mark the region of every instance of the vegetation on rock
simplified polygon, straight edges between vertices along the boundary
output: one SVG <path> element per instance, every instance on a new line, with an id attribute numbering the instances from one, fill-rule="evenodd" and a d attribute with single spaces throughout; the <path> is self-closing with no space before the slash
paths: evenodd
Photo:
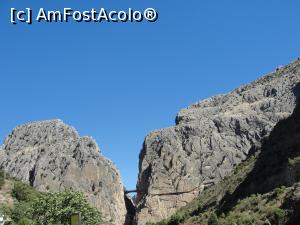
<path id="1" fill-rule="evenodd" d="M 4 179 L 4 173 L 0 172 L 0 180 L 11 182 L 13 183 L 10 193 L 14 200 L 13 206 L 9 206 L 8 204 L 1 204 L 0 209 L 0 214 L 3 214 L 6 218 L 10 218 L 10 222 L 6 224 L 15 225 L 70 225 L 70 216 L 74 213 L 81 212 L 82 224 L 87 225 L 103 224 L 101 213 L 95 208 L 90 206 L 83 193 L 71 190 L 67 190 L 60 192 L 54 192 L 42 193 L 37 191 L 33 188 L 15 179 Z"/>

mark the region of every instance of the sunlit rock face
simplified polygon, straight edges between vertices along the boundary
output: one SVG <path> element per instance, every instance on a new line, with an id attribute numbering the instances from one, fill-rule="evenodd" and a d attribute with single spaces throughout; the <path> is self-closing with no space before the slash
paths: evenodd
<path id="1" fill-rule="evenodd" d="M 240 163 L 259 146 L 262 138 L 267 137 L 279 120 L 289 117 L 295 108 L 296 98 L 300 93 L 298 84 L 300 80 L 300 61 L 298 60 L 289 65 L 278 69 L 274 72 L 245 86 L 240 87 L 228 94 L 216 96 L 194 104 L 178 113 L 175 126 L 153 132 L 146 136 L 140 156 L 137 203 L 137 210 L 135 221 L 138 225 L 142 225 L 148 222 L 156 222 L 171 215 L 179 208 L 185 205 L 201 193 L 206 187 L 218 182 L 232 170 L 234 166 Z"/>
<path id="2" fill-rule="evenodd" d="M 11 175 L 36 188 L 41 191 L 58 191 L 70 188 L 84 192 L 91 204 L 99 209 L 102 213 L 106 224 L 124 225 L 126 214 L 124 198 L 124 190 L 119 173 L 113 163 L 102 156 L 96 143 L 91 137 L 80 137 L 74 128 L 65 124 L 60 120 L 48 120 L 50 121 L 33 122 L 15 128 L 5 141 L 0 154 L 0 167 Z"/>

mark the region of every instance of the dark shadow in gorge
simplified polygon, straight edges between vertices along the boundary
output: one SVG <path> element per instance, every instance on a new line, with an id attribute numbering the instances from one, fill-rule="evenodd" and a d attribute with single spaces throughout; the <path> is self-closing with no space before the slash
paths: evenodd
<path id="1" fill-rule="evenodd" d="M 228 194 L 220 201 L 218 212 L 221 213 L 230 211 L 237 203 L 238 200 L 257 193 L 263 194 L 272 191 L 274 188 L 282 186 L 291 186 L 296 182 L 300 181 L 300 171 L 292 168 L 289 164 L 289 159 L 292 159 L 300 155 L 300 104 L 299 100 L 300 92 L 300 84 L 298 83 L 294 89 L 294 93 L 297 99 L 297 104 L 291 116 L 277 123 L 267 139 L 262 141 L 262 146 L 259 150 L 260 152 L 254 167 L 253 169 L 246 178 L 232 194 Z"/>
<path id="2" fill-rule="evenodd" d="M 135 205 L 132 198 L 125 193 L 125 190 L 124 193 L 124 198 L 126 209 L 127 212 L 125 221 L 124 225 L 132 225 L 133 223 L 134 217 L 136 213 L 136 210 Z"/>

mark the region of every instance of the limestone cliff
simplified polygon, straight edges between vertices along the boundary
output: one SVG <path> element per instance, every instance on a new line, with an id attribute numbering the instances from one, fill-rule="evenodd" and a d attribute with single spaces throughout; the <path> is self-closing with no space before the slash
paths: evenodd
<path id="1" fill-rule="evenodd" d="M 161 221 L 156 225 L 172 225 L 176 224 L 187 225 L 205 225 L 209 224 L 236 225 L 254 224 L 269 225 L 298 225 L 300 220 L 300 104 L 298 97 L 298 103 L 292 115 L 289 117 L 278 122 L 271 132 L 269 136 L 263 139 L 259 148 L 246 160 L 234 168 L 232 172 L 217 184 L 210 187 L 203 191 L 197 198 L 180 209 L 177 212 L 167 219 Z M 300 90 L 299 85 L 295 87 L 295 91 Z"/>
<path id="2" fill-rule="evenodd" d="M 255 81 L 250 84 L 237 89 L 228 94 L 213 97 L 195 104 L 179 112 L 176 118 L 176 126 L 152 132 L 145 139 L 143 148 L 140 154 L 137 206 L 136 222 L 140 225 L 150 222 L 156 222 L 171 215 L 179 208 L 185 205 L 201 193 L 205 188 L 218 182 L 231 172 L 234 166 L 240 163 L 260 145 L 263 138 L 267 137 L 278 122 L 290 116 L 296 106 L 296 97 L 300 95 L 298 84 L 300 80 L 300 61 L 298 60 L 280 69 Z"/>
<path id="3" fill-rule="evenodd" d="M 12 176 L 17 178 L 41 191 L 57 191 L 70 188 L 84 192 L 92 205 L 100 209 L 107 224 L 123 225 L 125 221 L 126 213 L 124 198 L 124 190 L 119 173 L 114 165 L 108 160 L 102 156 L 96 143 L 91 137 L 80 137 L 75 129 L 65 124 L 59 120 L 49 120 L 51 121 L 33 122 L 17 127 L 12 132 L 6 139 L 4 143 L 3 150 L 0 150 L 0 168 L 7 172 Z"/>

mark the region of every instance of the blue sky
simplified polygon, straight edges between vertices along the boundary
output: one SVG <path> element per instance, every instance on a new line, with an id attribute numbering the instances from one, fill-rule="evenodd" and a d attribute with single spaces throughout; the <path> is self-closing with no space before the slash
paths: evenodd
<path id="1" fill-rule="evenodd" d="M 242 84 L 249 82 L 266 73 L 272 71 L 279 65 L 286 64 L 300 56 L 300 16 L 299 12 L 300 2 L 296 0 L 266 1 L 257 0 L 247 1 L 234 0 L 228 1 L 199 1 L 117 0 L 95 1 L 89 0 L 74 1 L 58 0 L 29 0 L 25 1 L 9 0 L 2 0 L 0 4 L 0 63 L 0 95 L 1 99 L 0 134 L 1 141 L 17 125 L 31 121 L 58 118 L 75 127 L 80 134 L 95 137 L 104 155 L 112 160 L 120 170 L 124 182 L 128 189 L 134 188 L 138 171 L 138 157 L 145 135 L 155 129 L 172 126 L 177 112 L 195 101 L 217 94 L 227 92 Z M 14 25 L 10 24 L 10 7 L 21 9 L 29 7 L 35 10 L 41 7 L 51 10 L 67 7 L 84 10 L 103 7 L 119 10 L 130 7 L 141 10 L 153 6 L 159 13 L 159 19 L 154 23 L 96 23 L 20 24 Z"/>

